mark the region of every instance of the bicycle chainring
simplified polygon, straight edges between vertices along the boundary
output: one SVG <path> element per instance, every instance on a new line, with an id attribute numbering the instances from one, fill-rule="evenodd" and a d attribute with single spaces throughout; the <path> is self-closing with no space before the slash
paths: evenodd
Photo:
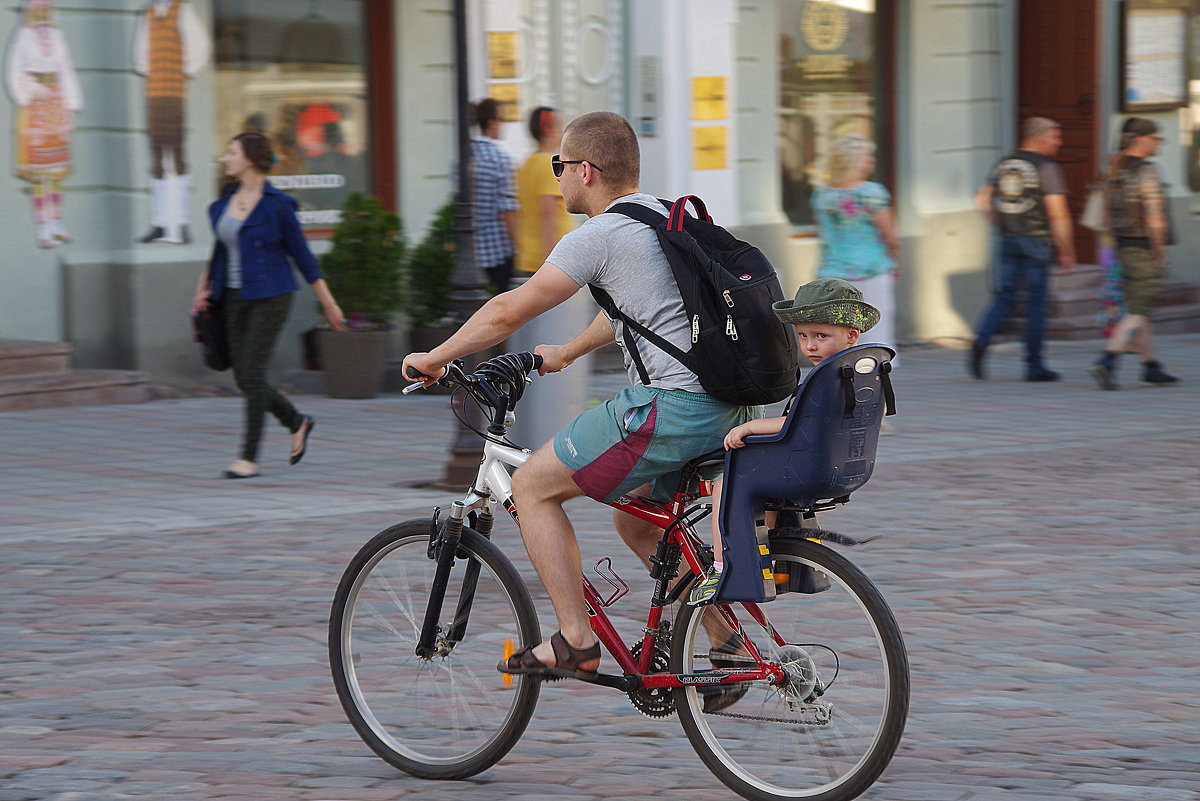
<path id="1" fill-rule="evenodd" d="M 659 718 L 668 717 L 675 713 L 676 709 L 672 689 L 665 687 L 660 688 L 639 688 L 628 693 L 631 702 L 638 711 L 649 718 Z M 669 652 L 664 645 L 656 643 L 649 673 L 667 672 L 669 668 Z M 636 660 L 642 649 L 642 643 L 638 642 L 631 651 Z"/>

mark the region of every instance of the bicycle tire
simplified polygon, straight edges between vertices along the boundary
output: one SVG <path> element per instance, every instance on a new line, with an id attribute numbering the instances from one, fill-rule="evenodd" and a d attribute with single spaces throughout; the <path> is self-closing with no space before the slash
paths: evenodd
<path id="1" fill-rule="evenodd" d="M 785 591 L 760 608 L 787 644 L 779 646 L 735 604 L 734 612 L 766 661 L 786 666 L 789 679 L 777 689 L 765 681 L 726 685 L 724 703 L 714 703 L 713 688 L 684 687 L 674 690 L 681 726 L 703 762 L 727 787 L 751 801 L 798 799 L 809 801 L 849 801 L 870 787 L 889 764 L 903 733 L 909 702 L 909 666 L 901 632 L 881 593 L 856 566 L 828 547 L 803 539 L 773 540 L 771 547 L 777 576 L 795 572 L 801 564 L 828 576 L 828 587 L 814 592 Z M 713 671 L 710 640 L 703 626 L 705 607 L 682 606 L 672 637 L 672 670 L 681 674 Z M 820 725 L 821 707 L 804 704 L 833 704 L 827 721 Z M 814 695 L 814 677 L 826 686 L 822 694 Z"/>
<path id="2" fill-rule="evenodd" d="M 540 627 L 532 600 L 517 570 L 496 546 L 475 531 L 464 527 L 439 620 L 441 636 L 455 618 L 468 562 L 480 566 L 464 639 L 447 651 L 444 637 L 438 636 L 443 651 L 425 660 L 415 654 L 436 563 L 428 554 L 430 519 L 406 521 L 388 528 L 367 542 L 349 563 L 336 592 L 330 617 L 328 645 L 331 669 L 338 696 L 354 730 L 385 762 L 420 778 L 455 779 L 474 775 L 495 764 L 516 744 L 531 719 L 539 692 L 539 682 L 525 677 L 507 678 L 495 669 L 508 650 L 540 641 Z"/>

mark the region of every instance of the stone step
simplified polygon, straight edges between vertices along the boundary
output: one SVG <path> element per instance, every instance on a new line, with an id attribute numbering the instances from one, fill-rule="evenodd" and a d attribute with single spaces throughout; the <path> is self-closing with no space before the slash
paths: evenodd
<path id="1" fill-rule="evenodd" d="M 1178 303 L 1156 308 L 1152 318 L 1154 334 L 1171 334 L 1200 332 L 1200 302 Z"/>
<path id="2" fill-rule="evenodd" d="M 1194 304 L 1174 304 L 1156 308 L 1151 318 L 1155 335 L 1200 332 L 1200 303 Z M 1100 334 L 1100 325 L 1097 313 L 1093 312 L 1052 318 L 1047 321 L 1047 338 L 1059 340 L 1076 340 L 1097 338 Z M 1016 327 L 1005 327 L 1008 333 L 1019 334 L 1023 329 L 1023 320 L 1018 320 Z"/>
<path id="3" fill-rule="evenodd" d="M 0 411 L 12 411 L 73 406 L 139 403 L 151 400 L 151 391 L 145 372 L 114 370 L 73 370 L 65 373 L 0 377 Z"/>
<path id="4" fill-rule="evenodd" d="M 32 341 L 11 339 L 0 339 L 0 378 L 18 376 L 59 374 L 69 372 L 71 368 L 73 349 L 69 343 Z"/>
<path id="5" fill-rule="evenodd" d="M 1105 273 L 1098 265 L 1077 265 L 1075 269 L 1068 272 L 1056 270 L 1051 273 L 1050 280 L 1050 292 L 1067 291 L 1081 289 L 1089 289 L 1094 292 L 1096 287 L 1102 282 Z"/>

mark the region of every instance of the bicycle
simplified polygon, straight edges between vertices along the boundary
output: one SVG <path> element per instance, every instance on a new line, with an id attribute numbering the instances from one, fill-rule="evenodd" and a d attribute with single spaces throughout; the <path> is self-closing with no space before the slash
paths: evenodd
<path id="1" fill-rule="evenodd" d="M 711 511 L 702 501 L 712 487 L 698 476 L 724 457 L 718 452 L 689 462 L 683 484 L 668 505 L 628 495 L 610 505 L 664 529 L 650 572 L 654 588 L 641 637 L 629 648 L 604 611 L 629 591 L 606 558 L 596 564 L 596 573 L 613 588 L 605 598 L 584 574 L 584 590 L 593 631 L 622 672 L 584 679 L 625 693 L 640 712 L 656 719 L 678 712 L 684 731 L 703 762 L 729 788 L 751 801 L 842 801 L 858 796 L 879 777 L 898 745 L 908 713 L 909 667 L 900 631 L 882 595 L 851 562 L 821 542 L 856 543 L 853 539 L 815 527 L 815 513 L 845 502 L 847 497 L 801 507 L 778 504 L 779 523 L 769 534 L 769 557 L 776 596 L 770 603 L 681 604 L 672 626 L 664 617 L 666 608 L 685 595 L 712 557 L 694 526 Z M 510 473 L 531 455 L 505 438 L 530 372 L 540 366 L 540 358 L 524 352 L 490 359 L 469 374 L 453 363 L 441 381 L 478 403 L 487 418 L 483 455 L 475 481 L 444 515 L 438 507 L 430 518 L 401 522 L 373 537 L 351 560 L 336 591 L 329 628 L 330 661 L 338 696 L 357 734 L 386 762 L 416 777 L 439 779 L 465 778 L 493 766 L 517 743 L 534 713 L 542 679 L 501 674 L 495 666 L 518 648 L 542 640 L 537 614 L 521 575 L 490 538 L 498 507 L 520 522 L 511 494 Z"/>

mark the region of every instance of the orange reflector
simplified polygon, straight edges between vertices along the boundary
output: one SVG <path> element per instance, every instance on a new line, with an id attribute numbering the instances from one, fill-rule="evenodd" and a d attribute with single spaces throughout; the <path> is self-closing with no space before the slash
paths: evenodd
<path id="1" fill-rule="evenodd" d="M 514 644 L 512 638 L 506 638 L 503 651 L 503 660 L 506 661 L 514 654 Z M 501 673 L 504 688 L 511 688 L 513 679 L 511 674 Z"/>

